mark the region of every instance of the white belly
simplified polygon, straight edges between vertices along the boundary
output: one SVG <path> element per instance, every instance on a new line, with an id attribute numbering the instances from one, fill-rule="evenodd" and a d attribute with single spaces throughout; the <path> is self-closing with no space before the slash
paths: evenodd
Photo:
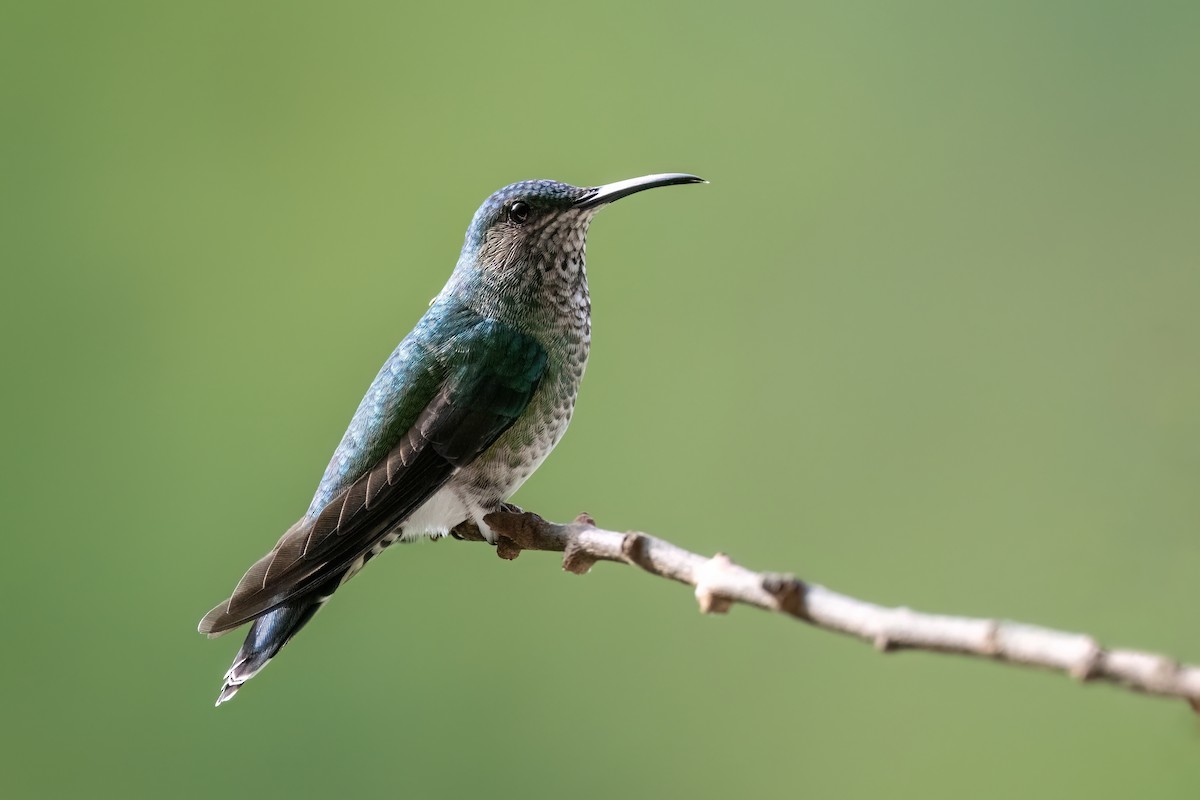
<path id="1" fill-rule="evenodd" d="M 438 537 L 447 535 L 452 528 L 465 521 L 479 515 L 479 509 L 472 508 L 455 486 L 453 479 L 444 486 L 402 523 L 402 541 L 411 541 L 423 536 Z"/>

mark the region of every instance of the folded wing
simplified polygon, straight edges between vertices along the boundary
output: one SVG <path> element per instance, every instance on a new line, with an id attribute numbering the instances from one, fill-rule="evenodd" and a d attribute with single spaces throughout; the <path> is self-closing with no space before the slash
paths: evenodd
<path id="1" fill-rule="evenodd" d="M 386 454 L 313 516 L 304 517 L 285 533 L 273 549 L 246 572 L 229 599 L 209 612 L 200 623 L 199 631 L 215 635 L 237 627 L 326 582 L 341 573 L 414 512 L 455 474 L 484 453 L 525 411 L 546 370 L 546 352 L 536 340 L 496 320 L 483 320 L 449 341 L 444 352 L 445 376 L 412 425 Z"/>

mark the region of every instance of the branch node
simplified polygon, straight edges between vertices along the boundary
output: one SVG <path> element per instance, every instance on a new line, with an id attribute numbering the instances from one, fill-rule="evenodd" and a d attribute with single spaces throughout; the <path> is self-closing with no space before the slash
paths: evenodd
<path id="1" fill-rule="evenodd" d="M 881 653 L 888 653 L 893 652 L 898 648 L 887 634 L 881 630 L 874 638 L 872 643 L 875 649 Z"/>
<path id="2" fill-rule="evenodd" d="M 532 525 L 536 515 L 530 514 L 529 515 L 513 513 L 502 508 L 500 511 L 493 512 L 484 516 L 484 522 L 498 540 L 502 537 L 508 537 L 515 542 L 515 537 L 520 536 L 520 531 L 527 529 Z"/>
<path id="3" fill-rule="evenodd" d="M 653 572 L 653 565 L 649 558 L 648 549 L 649 539 L 646 535 L 636 532 L 626 532 L 623 536 L 621 543 L 621 552 L 623 560 L 630 564 L 635 565 L 645 570 Z"/>
<path id="4" fill-rule="evenodd" d="M 697 589 L 696 595 L 700 608 L 701 614 L 727 614 L 731 606 L 731 601 L 715 594 Z"/>
<path id="5" fill-rule="evenodd" d="M 695 577 L 695 596 L 699 605 L 701 613 L 706 614 L 714 613 L 723 614 L 728 612 L 732 602 L 728 597 L 722 596 L 717 588 L 721 582 L 721 574 L 734 565 L 728 556 L 722 553 L 717 553 L 697 570 Z"/>
<path id="6" fill-rule="evenodd" d="M 998 620 L 994 619 L 986 620 L 986 628 L 981 648 L 981 652 L 985 655 L 991 657 L 996 657 L 1001 655 L 1000 631 L 1000 624 Z"/>
<path id="7" fill-rule="evenodd" d="M 518 543 L 504 535 L 498 535 L 496 542 L 496 552 L 498 557 L 505 560 L 514 560 L 519 556 L 522 549 Z"/>
<path id="8" fill-rule="evenodd" d="M 578 540 L 571 539 L 564 548 L 563 563 L 563 569 L 571 573 L 580 575 L 588 573 L 592 566 L 596 563 L 597 559 L 586 552 L 586 548 L 580 544 Z"/>
<path id="9" fill-rule="evenodd" d="M 809 619 L 805 598 L 807 590 L 807 586 L 790 574 L 774 573 L 767 573 L 762 576 L 761 584 L 762 588 L 775 599 L 778 610 L 801 619 Z"/>
<path id="10" fill-rule="evenodd" d="M 574 523 L 581 524 L 593 527 L 596 525 L 595 520 L 588 512 L 582 512 L 574 519 Z"/>
<path id="11" fill-rule="evenodd" d="M 1103 653 L 1103 649 L 1095 639 L 1088 637 L 1086 644 L 1086 651 L 1081 660 L 1070 668 L 1069 676 L 1082 682 L 1086 682 L 1095 676 L 1099 661 Z"/>

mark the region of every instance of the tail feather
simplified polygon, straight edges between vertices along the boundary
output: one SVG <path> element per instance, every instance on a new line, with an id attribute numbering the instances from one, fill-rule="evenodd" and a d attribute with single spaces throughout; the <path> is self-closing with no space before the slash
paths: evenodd
<path id="1" fill-rule="evenodd" d="M 243 644 L 224 678 L 224 682 L 216 703 L 217 707 L 232 698 L 245 682 L 254 677 L 315 614 L 328 599 L 333 591 L 323 591 L 296 598 L 254 620 Z"/>
<path id="2" fill-rule="evenodd" d="M 320 585 L 311 592 L 294 598 L 253 620 L 248 634 L 224 679 L 223 685 L 216 702 L 218 706 L 234 697 L 243 684 L 255 676 L 321 608 L 338 587 L 354 576 L 367 562 L 398 539 L 398 533 L 386 537 L 352 563 L 345 571 Z M 210 637 L 222 635 L 226 630 L 208 633 Z M 209 616 L 221 610 L 224 606 L 218 606 Z M 201 630 L 205 631 L 205 621 L 201 621 Z"/>

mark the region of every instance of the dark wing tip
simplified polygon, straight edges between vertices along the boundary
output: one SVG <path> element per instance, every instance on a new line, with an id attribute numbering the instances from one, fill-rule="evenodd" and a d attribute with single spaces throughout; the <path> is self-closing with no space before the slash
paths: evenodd
<path id="1" fill-rule="evenodd" d="M 239 581 L 230 597 L 212 609 L 203 617 L 198 626 L 198 631 L 213 638 L 247 623 L 267 612 L 282 600 L 278 593 L 267 591 L 268 580 L 273 572 L 283 575 L 287 570 L 303 561 L 302 547 L 308 532 L 303 519 L 283 535 L 272 550 L 253 564 Z"/>
<path id="2" fill-rule="evenodd" d="M 228 631 L 234 626 L 222 625 L 223 618 L 227 615 L 229 606 L 228 601 L 224 601 L 209 611 L 201 620 L 197 629 L 199 633 L 205 634 L 212 638 Z"/>

